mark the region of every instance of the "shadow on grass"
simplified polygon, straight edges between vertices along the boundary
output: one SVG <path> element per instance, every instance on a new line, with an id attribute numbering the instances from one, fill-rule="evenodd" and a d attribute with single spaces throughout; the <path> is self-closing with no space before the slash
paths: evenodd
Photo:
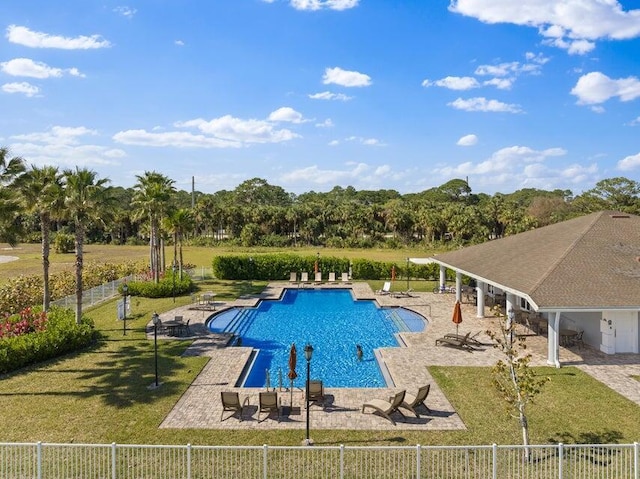
<path id="1" fill-rule="evenodd" d="M 588 431 L 577 434 L 578 435 L 568 432 L 561 432 L 550 438 L 549 439 L 549 443 L 554 444 L 560 443 L 567 444 L 618 444 L 619 442 L 624 436 L 620 431 L 609 430 L 598 432 L 592 432 Z"/>

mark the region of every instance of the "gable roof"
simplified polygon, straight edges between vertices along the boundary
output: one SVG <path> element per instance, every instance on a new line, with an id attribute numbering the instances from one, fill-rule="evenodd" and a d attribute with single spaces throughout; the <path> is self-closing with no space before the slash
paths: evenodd
<path id="1" fill-rule="evenodd" d="M 612 211 L 603 211 L 451 252 L 434 255 L 431 260 L 475 278 L 525 297 L 539 310 L 568 309 L 640 309 L 640 216 Z"/>

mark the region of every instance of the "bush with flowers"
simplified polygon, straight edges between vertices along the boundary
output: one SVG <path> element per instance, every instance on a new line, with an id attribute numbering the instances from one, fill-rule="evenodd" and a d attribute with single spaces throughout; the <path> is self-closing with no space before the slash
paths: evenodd
<path id="1" fill-rule="evenodd" d="M 0 320 L 0 375 L 29 365 L 60 356 L 87 346 L 97 340 L 97 334 L 90 319 L 83 316 L 81 324 L 76 324 L 74 311 L 66 309 L 53 307 L 46 313 L 42 311 L 40 307 L 27 308 L 16 314 L 4 314 Z"/>

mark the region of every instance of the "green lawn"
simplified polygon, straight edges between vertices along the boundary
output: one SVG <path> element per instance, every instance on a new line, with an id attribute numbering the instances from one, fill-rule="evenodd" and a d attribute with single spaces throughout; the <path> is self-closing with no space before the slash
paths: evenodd
<path id="1" fill-rule="evenodd" d="M 152 300 L 134 298 L 135 317 L 128 321 L 129 333 L 123 337 L 121 322 L 115 321 L 115 302 L 110 302 L 90 311 L 103 338 L 91 349 L 0 378 L 0 441 L 23 441 L 117 443 L 271 445 L 299 445 L 303 431 L 275 431 L 271 432 L 158 429 L 159 425 L 205 364 L 206 357 L 180 357 L 188 341 L 159 341 L 159 365 L 162 387 L 156 390 L 147 389 L 154 379 L 153 342 L 145 339 L 144 326 L 154 310 L 161 312 L 173 307 L 172 299 Z M 632 442 L 640 439 L 639 407 L 575 368 L 567 367 L 562 369 L 540 368 L 539 373 L 552 377 L 530 413 L 532 442 Z M 394 432 L 312 431 L 317 444 L 363 444 L 367 445 L 420 444 L 461 444 L 520 443 L 520 433 L 516 420 L 507 416 L 502 403 L 490 383 L 490 370 L 486 368 L 452 367 L 432 367 L 431 372 L 468 427 L 467 431 L 404 432 L 401 426 Z M 215 281 L 208 285 L 229 298 L 251 291 L 260 291 L 260 283 Z M 186 304 L 188 298 L 178 298 L 176 304 Z"/>

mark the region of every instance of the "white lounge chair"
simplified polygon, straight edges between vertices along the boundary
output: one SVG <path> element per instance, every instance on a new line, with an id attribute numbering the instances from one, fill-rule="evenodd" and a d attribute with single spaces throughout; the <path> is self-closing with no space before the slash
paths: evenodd
<path id="1" fill-rule="evenodd" d="M 328 282 L 331 283 L 335 283 L 336 281 L 336 273 L 334 272 L 330 272 L 328 276 Z"/>
<path id="2" fill-rule="evenodd" d="M 290 277 L 289 282 L 292 283 L 296 283 L 297 281 L 297 272 L 290 272 Z"/>
<path id="3" fill-rule="evenodd" d="M 300 282 L 303 283 L 308 284 L 309 282 L 308 272 L 301 272 L 301 277 Z"/>
<path id="4" fill-rule="evenodd" d="M 321 272 L 317 272 L 316 274 L 315 272 L 315 284 L 321 284 L 322 282 L 322 274 Z"/>
<path id="5" fill-rule="evenodd" d="M 391 286 L 391 282 L 389 281 L 385 282 L 384 281 L 383 287 L 379 290 L 376 291 L 376 294 L 383 295 L 390 294 Z"/>
<path id="6" fill-rule="evenodd" d="M 349 279 L 349 275 L 347 272 L 343 272 L 342 274 L 341 272 L 341 282 L 345 284 L 351 284 L 351 282 Z"/>

